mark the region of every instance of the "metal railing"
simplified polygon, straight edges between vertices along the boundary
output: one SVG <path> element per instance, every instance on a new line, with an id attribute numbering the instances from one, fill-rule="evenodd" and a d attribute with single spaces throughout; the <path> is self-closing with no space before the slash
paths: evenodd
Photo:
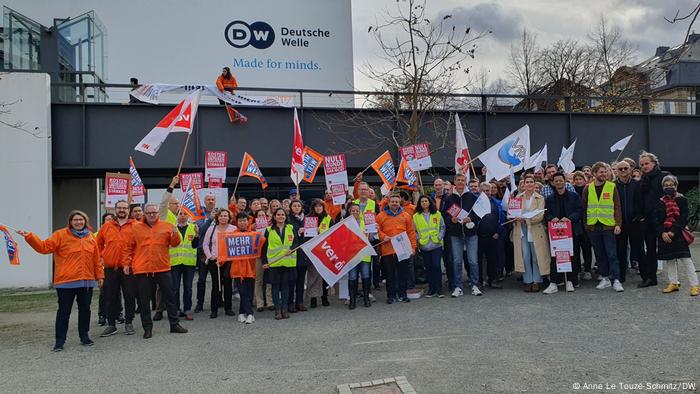
<path id="1" fill-rule="evenodd" d="M 458 111 L 513 112 L 593 113 L 683 115 L 698 115 L 700 111 L 700 100 L 682 99 L 670 99 L 650 97 L 616 97 L 594 96 L 482 94 L 437 93 L 422 93 L 423 100 L 432 102 L 424 109 L 428 111 Z M 338 90 L 238 87 L 235 93 L 251 96 L 269 95 L 280 96 L 292 96 L 296 107 L 301 108 L 322 108 L 384 110 L 406 110 L 405 100 L 412 94 L 402 92 Z M 63 103 L 129 103 L 129 92 L 133 87 L 129 84 L 97 83 L 83 82 L 81 74 L 79 82 L 58 82 L 52 83 L 54 102 Z M 160 98 L 161 104 L 174 104 L 182 99 L 182 93 L 163 93 Z M 203 96 L 200 104 L 217 104 L 217 100 L 212 96 Z"/>

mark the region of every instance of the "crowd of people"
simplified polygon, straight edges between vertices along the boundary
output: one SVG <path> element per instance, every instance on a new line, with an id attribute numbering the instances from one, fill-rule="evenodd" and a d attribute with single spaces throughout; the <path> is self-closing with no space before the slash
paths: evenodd
<path id="1" fill-rule="evenodd" d="M 485 288 L 500 289 L 505 278 L 516 275 L 525 292 L 551 294 L 560 291 L 573 292 L 585 281 L 598 280 L 596 288 L 624 291 L 628 271 L 640 273 L 639 289 L 658 285 L 657 272 L 662 265 L 669 279 L 662 293 L 680 291 L 679 270 L 688 277 L 690 296 L 700 295 L 698 280 L 689 250 L 688 201 L 678 190 L 678 178 L 661 170 L 656 155 L 643 151 L 637 163 L 629 158 L 610 164 L 600 162 L 567 175 L 552 164 L 522 173 L 514 191 L 510 179 L 488 182 L 458 174 L 451 180 L 435 179 L 430 193 L 407 190 L 392 191 L 381 198 L 358 173 L 346 204 L 334 205 L 329 191 L 324 198 L 303 202 L 294 188 L 285 200 L 232 196 L 226 208 L 218 208 L 215 194 L 207 194 L 203 201 L 204 218 L 193 222 L 172 193 L 179 180 L 174 176 L 160 204 L 130 205 L 125 201 L 117 202 L 113 213 L 106 214 L 97 233 L 92 233 L 86 213 L 77 210 L 70 213 L 67 226 L 43 241 L 32 232 L 17 231 L 36 252 L 54 255 L 54 281 L 59 305 L 56 317 L 55 352 L 64 348 L 73 301 L 78 303 L 78 330 L 82 345 L 94 344 L 88 335 L 93 288 L 100 287 L 99 324 L 106 326 L 100 336 L 105 337 L 118 333 L 117 323 L 124 323 L 124 333 L 134 335 L 133 319 L 139 314 L 146 340 L 153 335 L 153 321 L 162 320 L 166 312 L 172 333 L 187 333 L 179 319 L 192 320 L 205 309 L 206 284 L 210 282 L 209 319 L 218 318 L 221 307 L 226 316 L 236 316 L 233 299 L 239 298 L 237 320 L 243 324 L 255 323 L 255 313 L 271 310 L 278 321 L 329 304 L 336 289 L 327 285 L 315 267 L 297 247 L 312 237 L 305 236 L 305 217 L 315 217 L 320 235 L 345 217 L 353 217 L 378 252 L 364 259 L 347 274 L 347 308 L 356 309 L 358 299 L 367 308 L 377 299 L 371 293 L 385 287 L 387 304 L 411 302 L 419 265 L 425 268 L 424 298 L 462 297 L 466 289 L 472 296 L 482 296 Z M 218 257 L 218 233 L 260 230 L 265 240 L 260 257 L 231 262 Z M 572 271 L 567 274 L 557 272 L 556 259 L 551 255 L 547 223 L 570 222 L 573 233 Z M 414 254 L 400 259 L 389 240 L 405 232 Z M 504 195 L 522 199 L 522 212 L 534 215 L 511 216 L 502 201 Z M 471 210 L 482 192 L 489 198 L 490 212 L 480 216 Z M 454 205 L 469 214 L 455 216 Z M 375 223 L 367 223 L 369 213 L 375 214 Z"/>

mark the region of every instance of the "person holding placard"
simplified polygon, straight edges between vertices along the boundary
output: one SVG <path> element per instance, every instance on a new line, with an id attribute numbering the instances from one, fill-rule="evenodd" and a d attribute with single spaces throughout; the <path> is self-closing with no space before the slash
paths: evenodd
<path id="1" fill-rule="evenodd" d="M 371 307 L 371 302 L 369 297 L 370 289 L 370 268 L 372 261 L 371 256 L 368 256 L 348 272 L 348 284 L 350 301 L 348 305 L 351 310 L 356 308 L 356 299 L 358 292 L 358 283 L 360 279 L 362 280 L 363 292 L 363 301 L 365 307 Z M 363 222 L 360 206 L 354 203 L 349 203 L 347 207 L 348 215 L 352 216 L 357 222 L 361 229 L 365 234 L 370 242 L 376 240 L 378 236 L 377 231 L 368 231 L 364 221 Z"/>
<path id="2" fill-rule="evenodd" d="M 443 298 L 441 285 L 442 280 L 441 263 L 443 244 L 446 228 L 442 215 L 438 210 L 432 199 L 425 194 L 418 199 L 418 210 L 413 216 L 413 220 L 416 232 L 417 242 L 425 266 L 428 283 L 428 292 L 425 297 L 430 298 L 434 297 Z"/>
<path id="3" fill-rule="evenodd" d="M 603 289 L 613 287 L 616 292 L 624 291 L 620 279 L 620 274 L 615 236 L 620 234 L 622 219 L 619 195 L 615 183 L 608 181 L 608 169 L 606 163 L 598 162 L 592 166 L 593 182 L 586 186 L 582 195 L 584 211 L 584 221 L 587 232 L 596 254 L 598 270 L 602 277 L 596 288 Z"/>
<path id="4" fill-rule="evenodd" d="M 47 240 L 42 240 L 31 232 L 21 230 L 17 231 L 34 250 L 42 254 L 52 254 L 54 258 L 54 270 L 53 285 L 57 292 L 58 304 L 58 310 L 56 314 L 54 352 L 62 351 L 65 344 L 73 302 L 76 301 L 78 305 L 78 331 L 81 343 L 86 346 L 91 346 L 95 343 L 89 338 L 90 318 L 90 306 L 92 298 L 93 288 L 97 286 L 102 287 L 104 279 L 104 273 L 99 249 L 95 239 L 90 232 L 88 222 L 88 216 L 81 211 L 75 210 L 69 214 L 67 227 L 57 230 Z"/>
<path id="5" fill-rule="evenodd" d="M 303 253 L 297 253 L 296 274 L 296 279 L 290 283 L 290 290 L 288 304 L 288 312 L 295 313 L 298 311 L 308 311 L 304 305 L 303 300 L 307 268 L 309 264 L 305 254 Z M 301 201 L 293 198 L 290 202 L 289 210 L 290 208 L 289 222 L 294 226 L 295 230 L 300 237 L 305 235 L 305 217 L 303 209 L 303 205 Z"/>
<path id="6" fill-rule="evenodd" d="M 580 259 L 582 264 L 583 280 L 592 280 L 592 265 L 593 259 L 592 246 L 585 230 L 579 238 L 580 250 Z M 580 171 L 575 171 L 573 175 L 574 188 L 577 194 L 581 197 L 583 194 L 584 189 L 588 182 L 587 178 L 584 172 Z"/>
<path id="7" fill-rule="evenodd" d="M 269 274 L 272 285 L 272 295 L 275 308 L 275 319 L 277 320 L 290 318 L 287 308 L 289 296 L 290 282 L 295 281 L 297 252 L 292 250 L 300 243 L 299 238 L 292 224 L 288 224 L 286 212 L 280 207 L 273 212 L 273 223 L 265 232 L 264 236 L 266 241 L 262 249 L 261 255 L 263 259 L 263 267 L 269 269 Z"/>
<path id="8" fill-rule="evenodd" d="M 391 194 L 388 205 L 377 217 L 379 239 L 383 242 L 380 246 L 380 251 L 382 263 L 386 273 L 387 304 L 392 304 L 398 300 L 404 302 L 410 302 L 406 292 L 407 288 L 408 274 L 408 261 L 416 247 L 416 236 L 413 221 L 410 215 L 404 211 L 401 205 L 402 198 L 397 194 Z M 400 260 L 391 240 L 401 235 L 406 235 L 410 243 L 408 256 L 402 255 Z M 398 281 L 398 290 L 394 287 Z"/>
<path id="9" fill-rule="evenodd" d="M 225 232 L 232 232 L 236 231 L 237 227 L 231 224 L 232 215 L 229 209 L 221 209 L 215 213 L 213 222 L 205 232 L 203 240 L 203 249 L 206 259 L 207 268 L 212 280 L 212 289 L 210 297 L 210 318 L 214 319 L 218 317 L 218 309 L 221 305 L 221 286 L 223 286 L 224 309 L 227 316 L 235 316 L 232 306 L 232 280 L 229 275 L 231 262 L 225 262 L 218 258 L 218 234 Z"/>
<path id="10" fill-rule="evenodd" d="M 580 238 L 584 231 L 582 222 L 583 208 L 581 200 L 578 194 L 567 189 L 567 184 L 565 176 L 563 172 L 557 172 L 551 176 L 551 183 L 555 192 L 545 199 L 545 204 L 546 210 L 544 214 L 546 223 L 569 222 L 571 226 L 573 247 L 573 255 L 568 255 L 572 262 L 572 272 L 568 276 L 565 284 L 567 292 L 573 292 L 578 285 L 578 276 L 581 265 L 580 260 Z M 557 284 L 564 283 L 564 274 L 558 273 L 555 256 L 552 256 L 550 271 L 550 284 L 544 291 L 545 294 L 550 294 L 558 292 Z"/>
<path id="11" fill-rule="evenodd" d="M 248 258 L 233 261 L 230 268 L 230 277 L 234 279 L 236 286 L 239 290 L 240 295 L 240 299 L 238 321 L 247 324 L 252 324 L 255 320 L 252 307 L 256 274 L 256 258 Z M 248 223 L 249 219 L 248 215 L 244 212 L 238 212 L 236 219 L 237 232 L 246 232 L 249 227 Z"/>
<path id="12" fill-rule="evenodd" d="M 256 272 L 254 290 L 256 308 L 258 312 L 263 312 L 266 307 L 271 310 L 275 310 L 272 304 L 272 297 L 271 286 L 269 283 L 268 274 L 268 270 L 263 268 L 262 258 L 256 258 Z M 260 203 L 260 210 L 258 210 L 255 220 L 255 230 L 264 233 L 269 225 L 267 214 Z"/>
<path id="13" fill-rule="evenodd" d="M 328 293 L 327 287 L 323 279 L 316 269 L 314 265 L 310 264 L 307 269 L 307 274 L 306 293 L 310 300 L 310 308 L 316 308 L 318 298 L 321 297 L 323 306 L 329 306 Z M 306 218 L 316 218 L 318 234 L 321 234 L 329 229 L 334 223 L 333 219 L 327 214 L 325 202 L 317 199 L 313 199 L 310 212 Z"/>
<path id="14" fill-rule="evenodd" d="M 523 177 L 522 192 L 515 197 L 522 200 L 522 214 L 514 217 L 514 226 L 511 236 L 514 247 L 515 272 L 523 273 L 524 292 L 539 292 L 543 275 L 550 275 L 550 254 L 547 233 L 543 223 L 545 203 L 544 198 L 539 194 L 535 192 L 535 179 L 533 175 L 529 174 Z M 526 218 L 527 213 L 540 212 L 532 217 Z"/>

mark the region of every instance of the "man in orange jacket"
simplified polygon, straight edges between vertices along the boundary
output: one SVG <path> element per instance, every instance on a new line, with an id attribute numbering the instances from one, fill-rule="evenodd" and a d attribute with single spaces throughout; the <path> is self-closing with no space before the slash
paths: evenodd
<path id="1" fill-rule="evenodd" d="M 406 294 L 408 278 L 409 259 L 399 261 L 396 252 L 391 243 L 392 238 L 404 232 L 406 232 L 411 244 L 412 251 L 416 250 L 416 235 L 412 217 L 401 207 L 401 197 L 397 194 L 392 194 L 389 199 L 388 206 L 377 216 L 376 221 L 378 225 L 378 232 L 380 240 L 383 242 L 380 246 L 380 250 L 382 267 L 386 275 L 387 303 L 392 304 L 398 300 L 405 302 L 410 302 Z M 398 291 L 394 286 L 398 278 Z"/>
<path id="2" fill-rule="evenodd" d="M 134 273 L 142 325 L 144 329 L 144 339 L 151 338 L 153 325 L 150 313 L 150 298 L 156 283 L 162 290 L 170 325 L 170 333 L 187 333 L 186 329 L 179 325 L 178 311 L 174 301 L 173 283 L 170 271 L 170 262 L 169 247 L 177 247 L 182 241 L 179 233 L 173 225 L 159 219 L 159 209 L 157 204 L 147 204 L 144 209 L 145 215 L 144 222 L 134 222 L 126 251 L 126 263 L 123 271 L 127 274 Z"/>
<path id="3" fill-rule="evenodd" d="M 125 333 L 132 336 L 135 332 L 132 324 L 135 313 L 135 297 L 133 289 L 133 278 L 123 272 L 125 260 L 124 252 L 130 237 L 132 221 L 128 218 L 129 206 L 127 202 L 122 200 L 115 203 L 116 219 L 104 222 L 97 235 L 96 240 L 103 260 L 105 276 L 104 286 L 102 290 L 105 294 L 108 327 L 99 336 L 105 337 L 117 334 L 116 321 L 119 313 L 120 299 L 120 289 L 124 296 L 125 318 Z"/>

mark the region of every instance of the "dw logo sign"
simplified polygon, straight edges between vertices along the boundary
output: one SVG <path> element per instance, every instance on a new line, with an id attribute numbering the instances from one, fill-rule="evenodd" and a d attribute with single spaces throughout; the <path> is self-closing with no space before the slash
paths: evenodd
<path id="1" fill-rule="evenodd" d="M 250 45 L 258 49 L 265 49 L 269 47 L 274 43 L 275 35 L 273 28 L 265 22 L 259 21 L 249 24 L 243 21 L 238 20 L 232 22 L 226 26 L 224 34 L 227 41 L 230 45 L 236 48 L 243 48 Z"/>

